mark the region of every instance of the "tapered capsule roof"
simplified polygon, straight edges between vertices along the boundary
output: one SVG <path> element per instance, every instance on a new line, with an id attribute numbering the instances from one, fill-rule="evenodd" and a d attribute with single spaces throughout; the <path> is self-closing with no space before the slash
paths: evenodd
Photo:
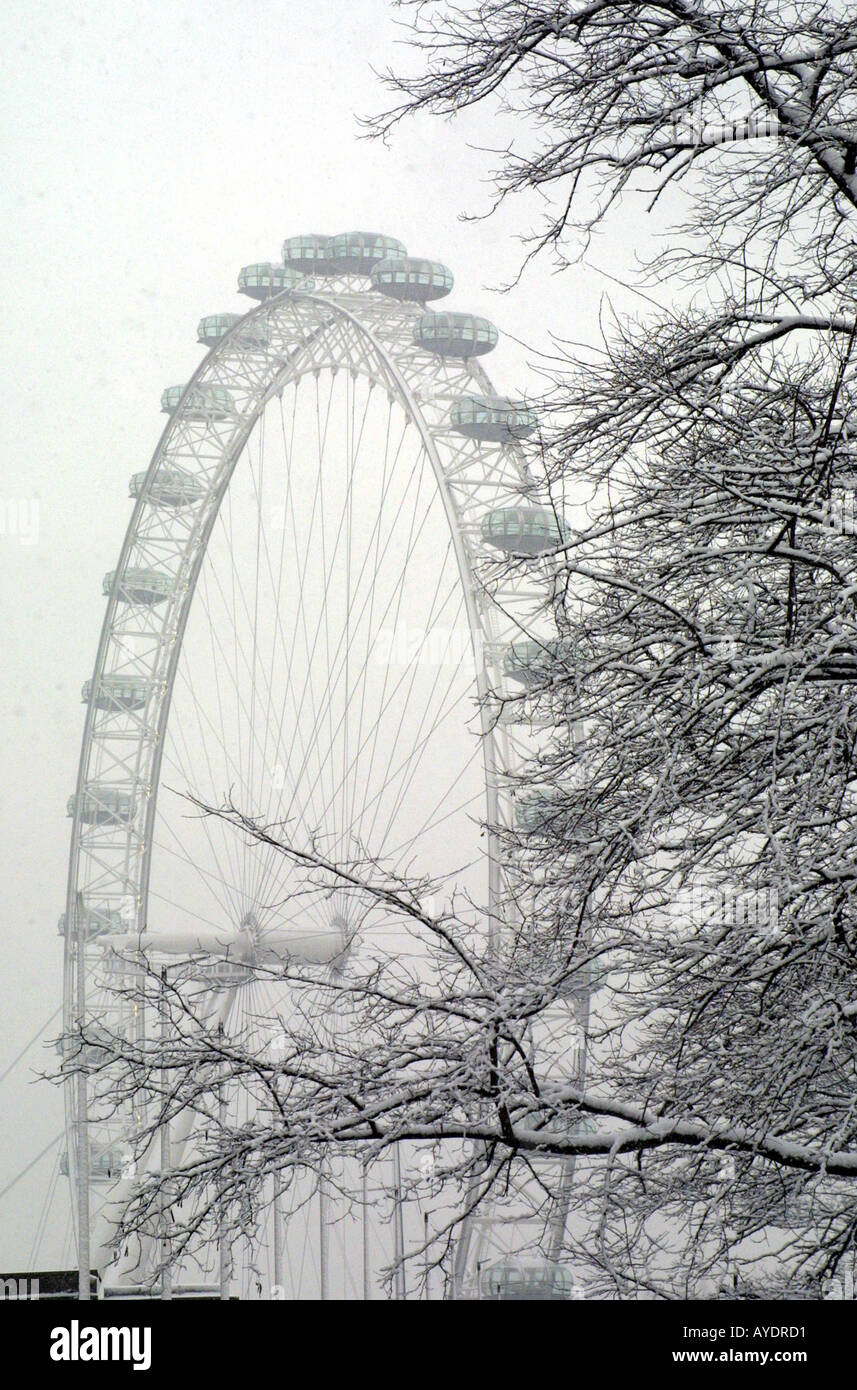
<path id="1" fill-rule="evenodd" d="M 511 555 L 537 556 L 547 551 L 554 550 L 563 543 L 563 530 L 553 511 L 544 507 L 527 505 L 494 509 L 486 514 L 481 520 L 481 535 L 486 543 Z"/>
<path id="2" fill-rule="evenodd" d="M 261 301 L 288 290 L 294 290 L 300 283 L 302 277 L 293 267 L 275 263 L 255 263 L 243 267 L 239 273 L 238 286 L 240 292 Z"/>
<path id="3" fill-rule="evenodd" d="M 82 688 L 82 700 L 86 703 L 92 702 L 97 708 L 109 711 L 132 711 L 145 707 L 153 683 L 146 679 L 115 673 L 101 675 L 96 682 L 90 679 L 85 682 Z"/>
<path id="4" fill-rule="evenodd" d="M 501 442 L 524 438 L 531 434 L 537 425 L 537 418 L 534 411 L 524 403 L 503 397 L 467 395 L 455 402 L 450 412 L 450 423 L 456 432 L 478 441 Z"/>
<path id="5" fill-rule="evenodd" d="M 478 1279 L 480 1295 L 483 1299 L 502 1301 L 522 1301 L 532 1300 L 560 1301 L 569 1299 L 574 1289 L 574 1276 L 569 1268 L 542 1257 L 529 1256 L 509 1256 L 480 1267 Z"/>
<path id="6" fill-rule="evenodd" d="M 128 925 L 120 910 L 100 903 L 98 907 L 82 906 L 76 907 L 70 923 L 64 912 L 58 920 L 58 933 L 63 936 L 68 932 L 75 933 L 81 928 L 86 939 L 108 934 L 116 934 L 128 930 Z M 74 801 L 73 797 L 69 804 L 69 814 Z"/>
<path id="7" fill-rule="evenodd" d="M 217 960 L 194 965 L 189 976 L 197 983 L 210 988 L 234 988 L 252 982 L 256 977 L 252 968 L 239 962 L 224 960 Z"/>
<path id="8" fill-rule="evenodd" d="M 529 796 L 519 798 L 515 804 L 515 821 L 518 829 L 524 833 L 540 833 L 544 834 L 559 833 L 567 818 L 566 797 L 558 788 L 543 788 Z"/>
<path id="9" fill-rule="evenodd" d="M 223 313 L 204 317 L 198 327 L 198 341 L 210 348 L 216 347 L 226 335 L 233 330 L 232 345 L 243 351 L 264 351 L 270 346 L 270 339 L 267 325 L 256 317 L 244 315 Z"/>
<path id="10" fill-rule="evenodd" d="M 103 591 L 106 596 L 112 592 L 116 581 L 118 599 L 123 602 L 140 604 L 152 606 L 164 601 L 172 594 L 174 587 L 173 576 L 165 572 L 151 569 L 130 567 L 117 576 L 117 571 L 108 572 L 103 581 Z"/>
<path id="11" fill-rule="evenodd" d="M 543 641 L 532 639 L 522 639 L 509 645 L 503 653 L 502 666 L 504 674 L 526 686 L 538 684 L 548 676 L 555 665 L 561 664 L 569 650 L 567 640 L 559 638 L 547 638 Z"/>
<path id="12" fill-rule="evenodd" d="M 154 505 L 177 508 L 191 504 L 203 496 L 206 490 L 204 484 L 196 477 L 185 469 L 161 465 L 152 480 L 146 493 L 147 500 Z M 137 498 L 144 492 L 148 470 L 132 475 L 129 486 L 130 496 Z"/>
<path id="13" fill-rule="evenodd" d="M 403 301 L 424 303 L 444 297 L 452 290 L 454 278 L 451 270 L 441 263 L 424 259 L 399 256 L 390 256 L 378 262 L 373 268 L 370 276 L 373 287 L 389 297 Z"/>
<path id="14" fill-rule="evenodd" d="M 330 240 L 329 258 L 332 269 L 337 273 L 369 275 L 374 265 L 390 256 L 405 257 L 407 253 L 405 246 L 395 238 L 378 233 L 357 231 L 335 235 Z"/>
<path id="15" fill-rule="evenodd" d="M 126 1173 L 130 1175 L 133 1170 L 133 1153 L 128 1144 L 122 1141 L 97 1141 L 91 1139 L 89 1143 L 89 1175 L 92 1180 L 105 1181 L 112 1181 Z M 59 1156 L 59 1172 L 67 1177 L 69 1171 L 69 1162 L 68 1153 L 64 1151 Z"/>
<path id="16" fill-rule="evenodd" d="M 198 341 L 209 347 L 213 346 L 236 324 L 241 321 L 242 315 L 231 313 L 222 313 L 205 316 L 200 322 L 197 331 Z"/>
<path id="17" fill-rule="evenodd" d="M 76 816 L 86 824 L 114 824 L 128 821 L 133 819 L 135 808 L 133 796 L 130 790 L 110 784 L 91 784 L 79 797 L 76 793 L 70 797 L 67 804 L 68 816 Z"/>
<path id="18" fill-rule="evenodd" d="M 195 420 L 215 420 L 227 418 L 232 413 L 232 398 L 225 388 L 203 382 L 189 389 L 183 384 L 169 387 L 164 390 L 161 397 L 161 408 L 164 413 L 173 414 L 181 407 L 184 418 Z"/>
<path id="19" fill-rule="evenodd" d="M 287 266 L 303 275 L 316 276 L 328 275 L 334 273 L 330 261 L 332 239 L 329 235 L 316 234 L 304 234 L 287 238 L 284 242 L 282 250 L 283 261 Z"/>
<path id="20" fill-rule="evenodd" d="M 465 358 L 487 354 L 497 345 L 498 331 L 490 321 L 477 315 L 462 313 L 428 311 L 422 315 L 415 328 L 414 339 L 417 345 L 443 356 Z"/>

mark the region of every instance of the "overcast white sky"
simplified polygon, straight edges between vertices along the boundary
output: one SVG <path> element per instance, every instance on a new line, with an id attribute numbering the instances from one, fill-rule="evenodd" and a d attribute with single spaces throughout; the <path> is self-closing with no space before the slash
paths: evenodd
<path id="1" fill-rule="evenodd" d="M 402 238 L 411 252 L 443 259 L 457 275 L 451 306 L 485 312 L 509 335 L 546 349 L 551 334 L 594 341 L 604 279 L 585 267 L 554 276 L 545 264 L 506 297 L 488 288 L 513 274 L 533 208 L 511 207 L 487 224 L 461 223 L 459 213 L 484 208 L 490 157 L 467 145 L 499 146 L 509 130 L 486 109 L 454 124 L 426 120 L 401 130 L 388 148 L 360 139 L 355 115 L 375 111 L 387 100 L 371 71 L 395 61 L 396 15 L 386 0 L 195 0 L 121 0 L 6 0 L 0 15 L 4 255 L 0 264 L 0 301 L 4 305 L 1 520 L 8 521 L 10 503 L 40 499 L 39 541 L 26 546 L 0 526 L 3 662 L 0 671 L 3 766 L 0 819 L 3 970 L 0 997 L 0 1070 L 61 1002 L 61 946 L 55 925 L 64 903 L 68 830 L 64 807 L 75 781 L 83 714 L 79 687 L 91 672 L 103 610 L 101 577 L 115 562 L 129 513 L 127 477 L 146 466 L 162 426 L 158 399 L 163 386 L 183 381 L 200 359 L 194 329 L 203 313 L 247 308 L 234 289 L 241 264 L 277 258 L 284 236 L 305 231 L 378 230 Z M 62 1098 L 21 1066 L 0 1087 L 0 1188 L 62 1128 Z M 0 1205 L 0 1268 L 27 1268 L 51 1168 L 50 1155 Z M 495 354 L 490 370 L 501 389 L 526 390 L 527 354 L 507 338 Z M 593 248 L 592 261 L 617 273 L 634 252 L 631 218 Z M 38 1262 L 44 1269 L 60 1260 L 66 1205 L 64 1193 L 55 1203 Z M 28 1067 L 54 1066 L 54 1054 L 35 1049 Z"/>

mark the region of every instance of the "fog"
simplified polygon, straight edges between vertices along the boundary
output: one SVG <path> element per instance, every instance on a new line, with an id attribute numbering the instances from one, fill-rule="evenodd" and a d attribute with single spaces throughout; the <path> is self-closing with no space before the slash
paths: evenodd
<path id="1" fill-rule="evenodd" d="M 531 360 L 556 337 L 594 343 L 605 290 L 620 304 L 630 301 L 602 269 L 618 275 L 634 254 L 632 217 L 593 245 L 587 265 L 556 275 L 547 259 L 532 267 L 508 295 L 497 288 L 514 277 L 524 254 L 518 236 L 531 228 L 539 210 L 524 201 L 504 208 L 487 223 L 461 221 L 460 214 L 488 209 L 491 150 L 509 139 L 508 123 L 487 108 L 451 124 L 424 120 L 404 126 L 387 145 L 362 138 L 357 117 L 378 111 L 389 100 L 373 72 L 399 60 L 397 15 L 384 0 L 265 3 L 69 3 L 8 0 L 0 17 L 3 52 L 3 215 L 4 391 L 0 545 L 3 604 L 2 710 L 4 762 L 0 890 L 6 947 L 0 1019 L 0 1072 L 60 1006 L 62 950 L 56 922 L 64 904 L 69 832 L 65 802 L 74 788 L 83 722 L 80 685 L 91 674 L 104 608 L 101 579 L 115 564 L 129 515 L 128 477 L 146 467 L 162 427 L 158 397 L 165 386 L 186 380 L 200 359 L 195 325 L 205 313 L 246 310 L 236 291 L 237 272 L 247 262 L 278 259 L 283 237 L 309 231 L 377 230 L 401 238 L 412 254 L 433 256 L 454 268 L 457 284 L 449 306 L 484 313 L 502 330 L 489 370 L 500 390 L 525 393 L 535 380 Z M 5 1269 L 55 1268 L 71 1260 L 66 1182 L 57 1178 L 58 1144 L 0 1204 L 0 1246 Z M 61 1091 L 35 1078 L 56 1065 L 54 1050 L 39 1043 L 0 1086 L 0 1190 L 40 1153 L 63 1127 Z M 43 1034 L 57 1036 L 59 1018 Z"/>

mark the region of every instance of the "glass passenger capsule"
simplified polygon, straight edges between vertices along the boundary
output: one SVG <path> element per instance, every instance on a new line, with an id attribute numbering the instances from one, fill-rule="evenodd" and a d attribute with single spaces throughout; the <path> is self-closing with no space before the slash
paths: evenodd
<path id="1" fill-rule="evenodd" d="M 479 1274 L 479 1292 L 482 1299 L 491 1301 L 520 1300 L 528 1301 L 539 1300 L 568 1300 L 572 1295 L 575 1281 L 572 1272 L 567 1268 L 539 1256 L 510 1256 L 482 1267 Z"/>
<path id="2" fill-rule="evenodd" d="M 335 273 L 369 275 L 376 264 L 389 257 L 407 257 L 407 251 L 403 243 L 394 238 L 376 233 L 356 231 L 336 235 L 330 239 L 329 264 Z"/>
<path id="3" fill-rule="evenodd" d="M 832 489 L 836 492 L 846 492 L 853 497 L 857 497 L 857 473 L 853 469 L 853 460 L 843 460 L 844 466 L 840 467 L 840 459 L 838 454 L 830 482 Z"/>
<path id="4" fill-rule="evenodd" d="M 518 799 L 515 804 L 515 820 L 518 830 L 525 834 L 558 834 L 566 818 L 565 795 L 555 789 L 539 791 L 529 796 Z"/>
<path id="5" fill-rule="evenodd" d="M 417 323 L 414 336 L 416 345 L 439 355 L 463 359 L 488 353 L 497 345 L 498 331 L 490 321 L 482 317 L 465 313 L 427 311 Z"/>
<path id="6" fill-rule="evenodd" d="M 568 977 L 564 982 L 559 992 L 561 997 L 573 1000 L 583 998 L 599 990 L 603 985 L 609 972 L 606 967 L 596 959 L 586 959 Z M 593 1132 L 587 1129 L 582 1132 Z"/>
<path id="7" fill-rule="evenodd" d="M 83 1042 L 79 1036 L 73 1032 L 63 1034 L 55 1043 L 55 1049 L 65 1062 L 81 1066 L 92 1067 L 101 1065 L 108 1060 L 113 1046 L 113 1040 L 109 1031 L 94 1025 L 90 1025 L 89 1031 L 95 1034 L 93 1041 Z"/>
<path id="8" fill-rule="evenodd" d="M 266 325 L 258 320 L 250 318 L 242 327 L 237 330 L 236 340 L 240 348 L 248 352 L 266 352 L 270 346 L 270 338 Z"/>
<path id="9" fill-rule="evenodd" d="M 95 907 L 86 906 L 78 908 L 72 920 L 71 931 L 76 934 L 79 923 L 83 928 L 84 936 L 89 939 L 105 935 L 127 932 L 128 927 L 120 910 L 103 906 Z M 58 920 L 58 933 L 62 936 L 66 936 L 67 926 L 67 917 L 64 912 Z"/>
<path id="10" fill-rule="evenodd" d="M 134 797 L 128 789 L 109 784 L 93 784 L 79 797 L 75 794 L 70 797 L 67 804 L 68 815 L 74 817 L 77 812 L 81 821 L 88 824 L 125 824 L 133 819 L 135 812 Z"/>
<path id="11" fill-rule="evenodd" d="M 560 1112 L 553 1115 L 537 1114 L 520 1119 L 522 1128 L 535 1130 L 547 1138 L 559 1135 L 571 1137 L 586 1134 L 593 1134 L 597 1132 L 597 1126 L 587 1115 L 572 1122 L 568 1116 Z M 555 1158 L 549 1158 L 548 1162 L 555 1162 Z"/>
<path id="12" fill-rule="evenodd" d="M 183 469 L 161 465 L 153 478 L 147 494 L 147 499 L 150 503 L 176 508 L 190 504 L 200 499 L 206 493 L 205 485 L 197 477 Z M 146 479 L 148 475 L 146 471 L 132 475 L 129 486 L 130 496 L 137 499 L 144 490 Z"/>
<path id="13" fill-rule="evenodd" d="M 232 398 L 226 388 L 209 384 L 201 384 L 188 389 L 184 384 L 166 388 L 161 397 L 161 407 L 163 412 L 172 415 L 181 407 L 183 418 L 190 420 L 215 421 L 228 418 L 233 412 Z"/>
<path id="14" fill-rule="evenodd" d="M 831 443 L 837 443 L 854 439 L 857 434 L 857 422 L 853 421 L 847 414 L 834 413 L 827 424 L 825 432 Z"/>
<path id="15" fill-rule="evenodd" d="M 241 321 L 242 315 L 231 313 L 222 313 L 205 316 L 201 320 L 197 328 L 198 341 L 206 346 L 211 347 L 215 346 L 225 334 L 239 322 Z"/>
<path id="16" fill-rule="evenodd" d="M 238 282 L 238 291 L 261 302 L 285 291 L 294 290 L 300 283 L 301 277 L 293 267 L 274 263 L 256 263 L 243 267 L 239 273 Z"/>
<path id="17" fill-rule="evenodd" d="M 195 982 L 211 988 L 234 988 L 247 983 L 254 978 L 253 969 L 244 964 L 226 960 L 216 960 L 199 965 L 194 968 L 192 978 Z"/>
<path id="18" fill-rule="evenodd" d="M 174 587 L 173 576 L 165 572 L 141 568 L 126 569 L 119 577 L 117 595 L 120 601 L 152 606 L 164 601 L 172 594 Z M 112 593 L 117 571 L 110 571 L 103 579 L 103 593 L 108 596 Z"/>
<path id="19" fill-rule="evenodd" d="M 145 706 L 152 686 L 150 681 L 125 675 L 112 673 L 101 675 L 96 684 L 92 679 L 86 681 L 82 688 L 82 699 L 84 703 L 93 703 L 98 708 L 105 710 L 137 710 Z M 91 698 L 95 689 L 95 699 Z"/>
<path id="20" fill-rule="evenodd" d="M 222 313 L 207 316 L 201 320 L 198 326 L 198 341 L 208 347 L 213 349 L 238 323 L 245 325 L 235 333 L 235 340 L 239 346 L 249 351 L 264 351 L 268 348 L 270 340 L 265 324 L 252 318 L 245 321 L 246 315 Z"/>
<path id="21" fill-rule="evenodd" d="M 114 1181 L 129 1173 L 133 1166 L 133 1155 L 128 1145 L 120 1142 L 106 1143 L 92 1140 L 89 1146 L 89 1167 L 91 1180 Z M 60 1173 L 66 1177 L 69 1172 L 69 1161 L 67 1151 L 60 1154 Z"/>
<path id="22" fill-rule="evenodd" d="M 286 266 L 302 275 L 313 276 L 329 275 L 334 273 L 330 263 L 331 236 L 319 234 L 304 234 L 288 238 L 283 242 L 282 257 Z"/>
<path id="23" fill-rule="evenodd" d="M 561 639 L 554 638 L 541 641 L 530 639 L 523 639 L 509 645 L 503 653 L 502 668 L 505 675 L 528 688 L 544 681 L 549 675 L 554 666 L 561 664 L 568 651 L 567 644 Z"/>
<path id="24" fill-rule="evenodd" d="M 481 523 L 481 534 L 484 542 L 510 555 L 520 555 L 535 557 L 559 547 L 563 541 L 563 534 L 559 523 L 553 511 L 543 507 L 521 505 L 495 509 L 483 516 Z"/>
<path id="25" fill-rule="evenodd" d="M 846 683 L 857 681 L 857 654 L 852 647 L 837 644 L 824 656 L 814 660 L 811 668 L 803 673 L 803 680 L 826 681 Z"/>
<path id="26" fill-rule="evenodd" d="M 535 412 L 525 404 L 502 397 L 464 396 L 455 402 L 450 413 L 450 423 L 455 432 L 478 441 L 503 443 L 511 440 L 525 438 L 533 432 L 537 424 Z"/>
<path id="27" fill-rule="evenodd" d="M 450 293 L 453 287 L 454 278 L 451 270 L 441 263 L 419 258 L 399 257 L 390 256 L 380 261 L 372 268 L 370 277 L 373 287 L 389 297 L 402 301 L 423 303 L 441 298 Z"/>

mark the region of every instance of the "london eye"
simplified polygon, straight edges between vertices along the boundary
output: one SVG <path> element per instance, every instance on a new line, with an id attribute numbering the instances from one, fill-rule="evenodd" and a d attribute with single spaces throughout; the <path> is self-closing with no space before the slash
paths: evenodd
<path id="1" fill-rule="evenodd" d="M 210 313 L 197 326 L 203 356 L 190 381 L 166 387 L 160 403 L 167 421 L 149 466 L 130 475 L 131 517 L 117 560 L 103 578 L 106 609 L 94 666 L 83 687 L 85 722 L 77 786 L 68 804 L 73 828 L 65 916 L 64 1034 L 84 1023 L 135 1037 L 151 1025 L 127 997 L 140 959 L 166 971 L 180 966 L 223 1030 L 276 1046 L 270 1023 L 297 1006 L 276 968 L 294 960 L 320 972 L 347 971 L 361 954 L 414 954 L 419 944 L 354 895 L 303 892 L 288 861 L 221 818 L 195 814 L 195 805 L 231 804 L 259 823 L 288 825 L 292 842 L 345 863 L 367 855 L 401 874 L 416 874 L 473 905 L 489 951 L 502 933 L 504 864 L 498 834 L 516 825 L 510 778 L 526 752 L 528 732 L 497 716 L 495 695 L 527 679 L 519 616 L 542 601 L 511 578 L 482 583 L 484 566 L 510 555 L 535 560 L 558 543 L 555 518 L 537 505 L 521 441 L 537 424 L 526 404 L 498 395 L 483 366 L 499 334 L 485 317 L 435 306 L 453 290 L 453 274 L 438 261 L 414 257 L 392 236 L 357 232 L 289 237 L 279 262 L 245 266 L 237 287 L 254 302 L 249 312 Z M 395 1204 L 402 1184 L 394 1166 L 353 1211 L 319 1180 L 273 1195 L 258 1247 L 216 1269 L 216 1252 L 184 1278 L 243 1297 L 381 1297 L 381 1272 L 408 1240 Z M 74 1193 L 81 1266 L 151 1289 L 157 1253 L 140 1249 L 124 1271 L 114 1245 L 116 1215 L 135 1184 L 135 1114 L 103 1105 L 83 1070 L 67 1082 L 67 1168 Z M 568 1276 L 549 1262 L 518 1261 L 488 1210 L 459 1239 L 457 1290 L 478 1289 L 477 1268 L 490 1269 L 482 1294 L 548 1285 L 561 1297 Z M 171 1134 L 170 1160 L 177 1163 L 195 1140 L 190 1114 Z M 309 1028 L 330 1026 L 300 1005 Z"/>

